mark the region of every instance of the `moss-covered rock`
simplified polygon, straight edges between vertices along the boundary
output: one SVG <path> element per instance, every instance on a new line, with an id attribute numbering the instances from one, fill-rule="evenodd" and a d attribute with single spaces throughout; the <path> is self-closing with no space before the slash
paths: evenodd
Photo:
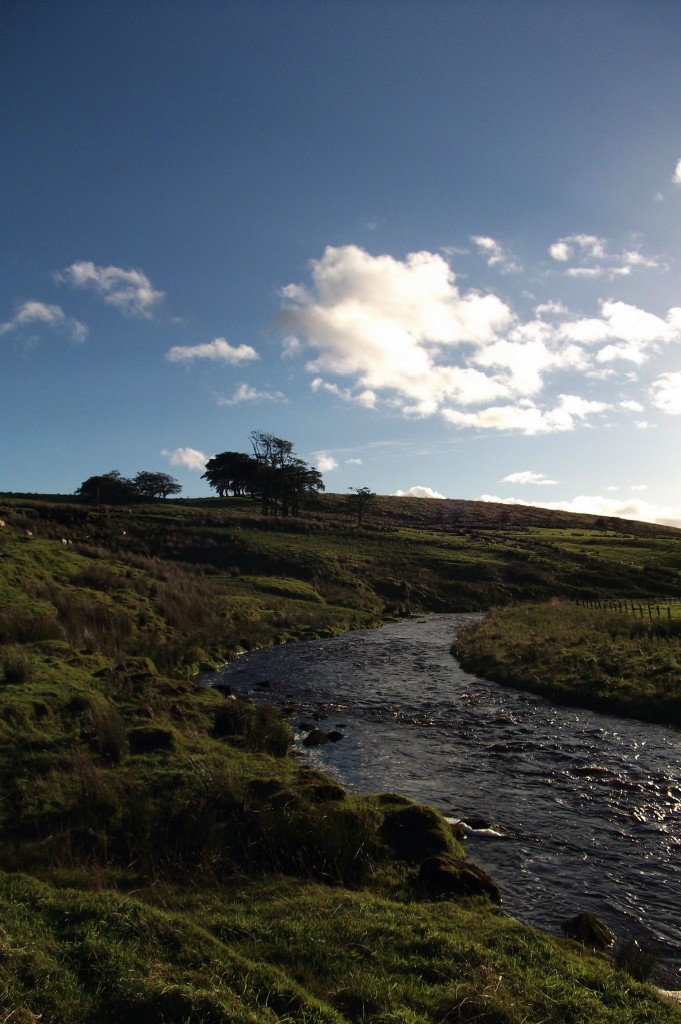
<path id="1" fill-rule="evenodd" d="M 483 896 L 497 904 L 501 904 L 501 896 L 499 888 L 490 876 L 479 866 L 469 861 L 446 856 L 432 856 L 423 861 L 419 870 L 419 880 L 431 898 L 440 899 L 477 896 Z"/>
<path id="2" fill-rule="evenodd" d="M 597 916 L 586 912 L 582 912 L 565 921 L 562 926 L 563 933 L 568 937 L 589 947 L 601 949 L 606 949 L 614 943 L 615 937 L 606 924 Z"/>
<path id="3" fill-rule="evenodd" d="M 380 834 L 397 858 L 415 865 L 430 856 L 454 854 L 459 852 L 456 842 L 446 821 L 438 812 L 428 806 L 413 804 L 408 804 L 388 812 L 385 816 Z"/>

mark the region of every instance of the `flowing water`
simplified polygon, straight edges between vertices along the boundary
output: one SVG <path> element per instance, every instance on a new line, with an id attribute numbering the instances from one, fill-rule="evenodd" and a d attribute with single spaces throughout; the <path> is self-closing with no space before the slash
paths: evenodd
<path id="1" fill-rule="evenodd" d="M 315 717 L 323 729 L 343 732 L 343 740 L 312 749 L 310 759 L 353 791 L 396 791 L 436 807 L 449 817 L 486 819 L 494 829 L 471 832 L 466 842 L 470 856 L 490 872 L 502 889 L 504 909 L 515 917 L 554 932 L 576 912 L 589 911 L 603 917 L 617 934 L 635 934 L 659 945 L 664 961 L 658 977 L 669 987 L 681 987 L 681 905 L 679 859 L 681 848 L 681 733 L 672 729 L 553 704 L 540 697 L 506 688 L 463 672 L 449 651 L 457 631 L 479 617 L 474 615 L 436 615 L 324 640 L 262 650 L 241 656 L 211 677 L 241 693 L 292 709 L 294 726 Z"/>

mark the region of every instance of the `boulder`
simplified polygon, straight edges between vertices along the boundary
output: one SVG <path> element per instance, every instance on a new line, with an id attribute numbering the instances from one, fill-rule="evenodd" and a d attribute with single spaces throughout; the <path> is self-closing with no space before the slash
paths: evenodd
<path id="1" fill-rule="evenodd" d="M 455 850 L 455 841 L 450 829 L 443 817 L 430 807 L 411 803 L 386 812 L 381 829 L 382 838 L 389 846 L 397 858 L 412 864 L 420 863 L 424 858 L 437 855 L 452 854 Z"/>
<path id="2" fill-rule="evenodd" d="M 501 904 L 501 896 L 499 888 L 490 876 L 481 868 L 472 862 L 447 856 L 432 856 L 422 862 L 419 872 L 419 881 L 424 887 L 431 898 L 437 899 L 482 896 L 497 904 Z"/>
<path id="3" fill-rule="evenodd" d="M 612 945 L 615 939 L 614 935 L 603 921 L 598 917 L 590 913 L 582 912 L 563 922 L 561 929 L 567 937 L 579 942 L 584 945 L 592 948 L 605 949 Z"/>

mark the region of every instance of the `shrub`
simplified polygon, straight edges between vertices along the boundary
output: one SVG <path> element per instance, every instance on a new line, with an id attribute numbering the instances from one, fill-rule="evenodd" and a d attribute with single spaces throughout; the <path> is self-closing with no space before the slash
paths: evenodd
<path id="1" fill-rule="evenodd" d="M 28 682 L 33 674 L 33 662 L 29 654 L 19 647 L 9 646 L 0 651 L 0 668 L 5 683 L 21 683 Z"/>
<path id="2" fill-rule="evenodd" d="M 247 750 L 281 756 L 287 753 L 292 742 L 292 730 L 282 719 L 279 712 L 270 704 L 255 704 L 245 700 L 229 697 L 215 713 L 213 732 L 216 737 L 242 737 Z"/>
<path id="3" fill-rule="evenodd" d="M 625 934 L 618 942 L 613 955 L 614 962 L 617 969 L 629 974 L 635 981 L 647 981 L 651 979 L 660 961 L 660 956 L 654 944 L 650 941 L 641 936 L 637 937 L 631 934 Z"/>
<path id="4" fill-rule="evenodd" d="M 175 749 L 177 741 L 176 735 L 171 729 L 159 726 L 143 726 L 132 729 L 127 735 L 131 753 L 137 755 Z"/>

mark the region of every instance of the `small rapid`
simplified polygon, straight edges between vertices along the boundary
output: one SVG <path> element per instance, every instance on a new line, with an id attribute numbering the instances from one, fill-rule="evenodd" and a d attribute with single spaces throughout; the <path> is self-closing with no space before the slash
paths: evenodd
<path id="1" fill-rule="evenodd" d="M 252 698 L 268 700 L 291 712 L 293 726 L 312 720 L 343 733 L 343 740 L 310 750 L 310 759 L 353 791 L 396 791 L 436 807 L 450 818 L 483 818 L 495 827 L 468 837 L 469 855 L 492 874 L 502 890 L 506 912 L 553 932 L 578 911 L 589 911 L 602 917 L 617 934 L 635 934 L 657 944 L 664 961 L 659 978 L 668 987 L 681 988 L 681 908 L 679 854 L 681 847 L 681 734 L 676 730 L 572 707 L 556 706 L 544 698 L 500 686 L 464 672 L 449 652 L 456 633 L 480 616 L 459 614 L 412 619 L 329 639 L 260 650 L 235 659 L 210 678 Z"/>

